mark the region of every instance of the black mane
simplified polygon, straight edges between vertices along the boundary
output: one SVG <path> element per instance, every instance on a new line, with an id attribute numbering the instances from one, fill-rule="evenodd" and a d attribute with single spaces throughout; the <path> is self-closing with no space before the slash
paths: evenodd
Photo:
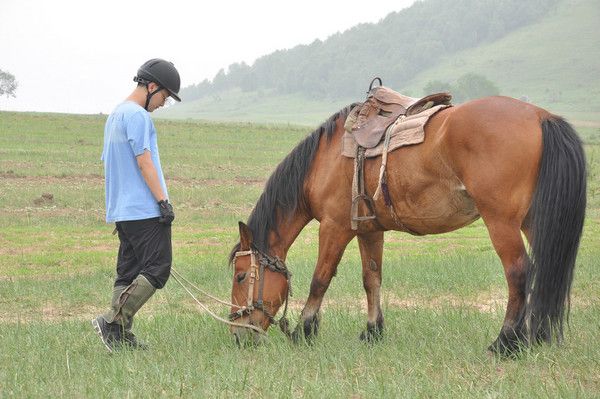
<path id="1" fill-rule="evenodd" d="M 304 210 L 306 206 L 306 199 L 304 195 L 303 184 L 311 164 L 317 151 L 320 138 L 324 132 L 329 140 L 335 131 L 336 121 L 339 117 L 346 117 L 350 110 L 357 104 L 352 104 L 335 113 L 317 129 L 310 134 L 291 151 L 277 167 L 266 183 L 265 189 L 259 198 L 248 220 L 248 225 L 253 235 L 253 245 L 259 251 L 269 254 L 270 247 L 268 241 L 269 231 L 275 231 L 278 235 L 277 226 L 277 215 L 284 217 L 291 215 L 299 208 Z M 239 242 L 233 249 L 230 255 L 230 263 L 233 259 L 233 256 L 239 249 Z"/>

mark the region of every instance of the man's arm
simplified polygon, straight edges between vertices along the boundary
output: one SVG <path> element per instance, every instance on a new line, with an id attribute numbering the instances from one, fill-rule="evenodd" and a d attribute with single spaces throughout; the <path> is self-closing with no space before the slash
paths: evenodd
<path id="1" fill-rule="evenodd" d="M 152 160 L 150 151 L 146 150 L 145 149 L 144 153 L 136 157 L 137 163 L 140 169 L 142 175 L 146 183 L 150 189 L 153 195 L 157 202 L 167 199 L 159 180 L 157 172 Z"/>

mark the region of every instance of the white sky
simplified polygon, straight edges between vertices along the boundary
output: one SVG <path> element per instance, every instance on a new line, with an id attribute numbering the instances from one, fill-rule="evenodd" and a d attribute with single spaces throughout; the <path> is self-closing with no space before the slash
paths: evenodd
<path id="1" fill-rule="evenodd" d="M 132 79 L 140 65 L 148 59 L 158 57 L 172 61 L 181 73 L 183 87 L 214 77 L 218 70 L 236 62 L 244 61 L 250 65 L 259 57 L 277 50 L 310 43 L 317 38 L 323 40 L 337 32 L 342 32 L 359 23 L 377 22 L 389 13 L 410 6 L 415 0 L 338 1 L 316 0 L 287 1 L 283 0 L 232 0 L 210 1 L 106 0 L 93 2 L 84 0 L 2 0 L 0 7 L 0 69 L 14 75 L 19 84 L 15 98 L 0 97 L 0 110 L 33 111 L 77 113 L 107 113 L 134 88 Z"/>

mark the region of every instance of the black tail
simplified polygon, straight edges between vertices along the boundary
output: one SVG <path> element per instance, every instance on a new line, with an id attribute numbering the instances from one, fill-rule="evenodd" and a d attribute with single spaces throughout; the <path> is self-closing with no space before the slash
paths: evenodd
<path id="1" fill-rule="evenodd" d="M 533 217 L 531 250 L 532 256 L 527 275 L 526 304 L 524 315 L 525 331 L 529 342 L 561 340 L 563 332 L 563 321 L 570 309 L 570 291 L 578 248 L 583 227 L 586 204 L 586 163 L 581 141 L 572 127 L 561 118 L 553 117 L 542 122 L 542 143 L 543 147 L 538 182 L 530 210 Z"/>

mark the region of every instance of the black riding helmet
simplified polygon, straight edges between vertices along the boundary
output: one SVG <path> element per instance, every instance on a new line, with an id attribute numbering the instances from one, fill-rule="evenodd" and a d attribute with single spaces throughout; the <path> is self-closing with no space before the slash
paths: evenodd
<path id="1" fill-rule="evenodd" d="M 171 62 L 159 58 L 155 58 L 144 63 L 138 70 L 137 74 L 133 79 L 135 82 L 143 84 L 147 86 L 150 82 L 154 82 L 169 92 L 169 95 L 179 102 L 181 100 L 178 94 L 180 87 L 180 76 L 177 70 Z M 161 89 L 147 95 L 148 96 L 145 109 L 147 108 L 150 98 Z"/>

